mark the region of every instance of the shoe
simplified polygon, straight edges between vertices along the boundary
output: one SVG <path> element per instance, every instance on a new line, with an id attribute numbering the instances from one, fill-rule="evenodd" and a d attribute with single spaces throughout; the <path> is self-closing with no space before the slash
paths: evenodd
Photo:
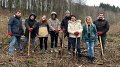
<path id="1" fill-rule="evenodd" d="M 53 53 L 53 47 L 50 52 Z"/>
<path id="2" fill-rule="evenodd" d="M 70 50 L 68 50 L 68 54 L 71 55 L 72 54 Z"/>
<path id="3" fill-rule="evenodd" d="M 56 49 L 53 50 L 57 53 L 58 53 L 58 50 Z"/>
<path id="4" fill-rule="evenodd" d="M 86 58 L 88 59 L 88 63 L 90 63 L 90 61 L 91 57 L 89 56 Z"/>
<path id="5" fill-rule="evenodd" d="M 94 57 L 91 58 L 91 63 L 94 64 Z"/>
<path id="6" fill-rule="evenodd" d="M 23 51 L 21 49 L 20 54 L 23 54 Z"/>

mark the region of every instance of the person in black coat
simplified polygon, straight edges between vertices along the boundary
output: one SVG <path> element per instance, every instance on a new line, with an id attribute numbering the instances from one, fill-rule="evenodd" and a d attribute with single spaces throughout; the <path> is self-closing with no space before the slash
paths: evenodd
<path id="1" fill-rule="evenodd" d="M 106 34 L 109 30 L 109 26 L 110 28 L 109 23 L 106 19 L 105 21 L 104 14 L 102 13 L 100 13 L 96 21 L 94 21 L 94 23 L 96 26 L 98 32 L 98 36 L 101 36 L 102 43 L 103 49 L 104 51 L 106 39 L 107 34 L 106 36 Z"/>
<path id="2" fill-rule="evenodd" d="M 68 29 L 68 21 L 71 20 L 70 13 L 71 12 L 67 10 L 65 13 L 65 15 L 66 15 L 62 21 L 61 26 L 61 28 L 64 34 L 64 37 L 66 37 L 67 35 L 68 39 L 68 48 L 69 54 L 71 54 L 70 51 L 71 45 L 69 36 Z M 62 45 L 62 40 L 60 40 L 61 43 L 60 44 Z"/>
<path id="3" fill-rule="evenodd" d="M 25 50 L 27 43 L 28 45 L 29 33 L 30 31 L 31 33 L 31 37 L 30 35 L 31 38 L 32 43 L 31 41 L 32 44 L 32 48 L 34 48 L 35 37 L 36 37 L 37 32 L 36 27 L 37 29 L 37 21 L 34 19 L 36 19 L 36 15 L 33 13 L 31 14 L 30 14 L 29 18 L 25 20 L 25 28 L 26 26 L 25 33 L 25 43 L 24 48 Z"/>
<path id="4" fill-rule="evenodd" d="M 21 42 L 20 40 L 21 36 L 25 33 L 24 32 L 22 25 L 21 12 L 22 11 L 17 11 L 14 16 L 10 17 L 8 25 L 8 35 L 12 36 L 11 37 L 9 51 L 9 55 L 13 56 L 15 48 L 14 47 L 15 43 L 16 44 L 16 48 L 21 51 L 22 51 L 22 47 L 20 42 Z"/>

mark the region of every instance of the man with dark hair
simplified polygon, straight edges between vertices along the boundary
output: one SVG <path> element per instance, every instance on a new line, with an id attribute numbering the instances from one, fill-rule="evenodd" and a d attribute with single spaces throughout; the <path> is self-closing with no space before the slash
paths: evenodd
<path id="1" fill-rule="evenodd" d="M 94 21 L 94 23 L 96 26 L 98 32 L 98 36 L 101 36 L 102 43 L 103 49 L 104 51 L 106 39 L 106 33 L 108 32 L 109 28 L 109 24 L 107 20 L 105 20 L 104 15 L 103 13 L 100 13 L 96 21 Z"/>
<path id="2" fill-rule="evenodd" d="M 12 36 L 11 37 L 9 51 L 9 55 L 13 56 L 14 54 L 14 49 L 15 51 L 14 47 L 15 43 L 16 43 L 16 48 L 21 51 L 22 51 L 22 47 L 20 41 L 21 43 L 20 39 L 24 32 L 23 29 L 22 25 L 21 12 L 17 11 L 19 12 L 14 13 L 16 14 L 10 18 L 8 25 L 8 35 Z"/>

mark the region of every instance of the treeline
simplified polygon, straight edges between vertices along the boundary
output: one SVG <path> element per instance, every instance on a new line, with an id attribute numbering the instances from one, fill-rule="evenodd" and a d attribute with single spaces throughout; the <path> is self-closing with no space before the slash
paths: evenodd
<path id="1" fill-rule="evenodd" d="M 100 3 L 100 6 L 98 7 L 102 7 L 102 8 L 107 11 L 120 12 L 120 8 L 117 6 L 116 8 L 115 5 L 112 6 L 109 4 Z"/>
<path id="2" fill-rule="evenodd" d="M 56 11 L 58 15 L 58 18 L 61 19 L 64 17 L 64 13 L 66 10 L 70 10 L 71 14 L 73 14 L 77 16 L 77 18 L 82 20 L 83 21 L 85 17 L 89 15 L 90 17 L 91 15 L 94 21 L 97 17 L 97 14 L 100 12 L 106 13 L 105 14 L 106 19 L 112 23 L 118 22 L 120 21 L 119 17 L 120 19 L 120 12 L 116 12 L 109 10 L 105 10 L 105 8 L 97 6 L 88 6 L 85 4 L 86 0 L 0 0 L 0 12 L 3 14 L 4 13 L 6 9 L 11 15 L 12 12 L 13 14 L 15 10 L 21 10 L 23 15 L 23 16 L 27 16 L 31 13 L 33 12 L 37 14 L 39 16 L 43 15 L 44 14 L 50 16 L 50 14 L 52 11 Z M 106 7 L 106 9 L 108 8 L 110 7 Z M 3 11 L 2 13 L 1 11 Z"/>

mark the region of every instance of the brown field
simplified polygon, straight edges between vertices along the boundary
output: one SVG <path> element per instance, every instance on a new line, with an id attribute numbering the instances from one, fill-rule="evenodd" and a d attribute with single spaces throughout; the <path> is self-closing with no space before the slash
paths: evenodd
<path id="1" fill-rule="evenodd" d="M 110 32 L 109 30 L 108 35 L 106 47 L 104 55 L 104 61 L 102 60 L 101 59 L 100 45 L 96 45 L 95 52 L 95 64 L 88 64 L 87 62 L 87 58 L 83 57 L 82 57 L 80 61 L 77 60 L 72 58 L 72 55 L 68 55 L 67 52 L 67 48 L 62 48 L 64 49 L 62 57 L 60 53 L 50 53 L 49 51 L 50 47 L 48 48 L 48 53 L 42 54 L 39 53 L 39 47 L 37 48 L 35 53 L 31 53 L 30 56 L 30 57 L 25 56 L 27 55 L 27 52 L 22 55 L 20 55 L 16 50 L 15 55 L 12 59 L 8 54 L 7 55 L 9 44 L 9 37 L 7 37 L 7 29 L 8 17 L 0 16 L 0 42 L 3 42 L 0 45 L 0 67 L 119 67 L 120 65 L 120 29 L 119 31 L 120 27 L 120 23 L 114 24 L 113 23 L 110 27 Z M 86 52 L 83 51 L 86 49 L 82 49 L 83 55 L 86 55 Z M 81 44 L 81 47 L 83 48 L 86 46 Z M 68 41 L 65 41 L 65 45 L 67 46 L 66 42 Z M 48 41 L 48 45 L 50 46 L 50 43 Z M 23 43 L 22 45 L 24 45 Z"/>

